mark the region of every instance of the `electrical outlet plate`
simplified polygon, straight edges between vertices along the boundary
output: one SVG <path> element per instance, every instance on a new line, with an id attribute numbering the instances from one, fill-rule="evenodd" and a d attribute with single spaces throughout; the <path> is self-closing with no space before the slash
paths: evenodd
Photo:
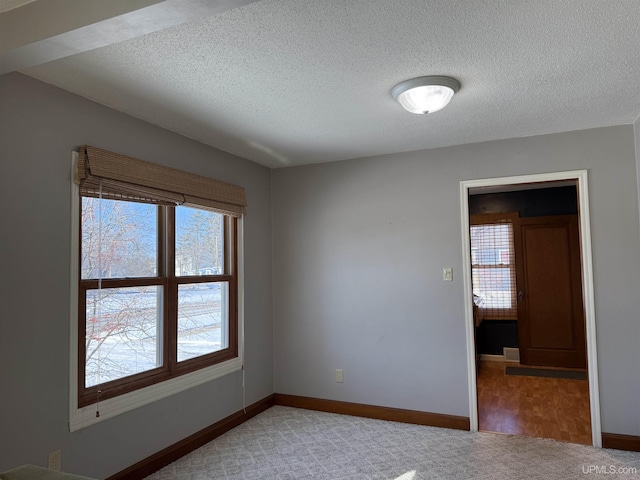
<path id="1" fill-rule="evenodd" d="M 50 453 L 48 457 L 48 468 L 52 470 L 59 471 L 61 470 L 61 451 L 60 449 Z"/>
<path id="2" fill-rule="evenodd" d="M 336 382 L 339 383 L 344 383 L 344 371 L 341 369 L 336 369 Z"/>

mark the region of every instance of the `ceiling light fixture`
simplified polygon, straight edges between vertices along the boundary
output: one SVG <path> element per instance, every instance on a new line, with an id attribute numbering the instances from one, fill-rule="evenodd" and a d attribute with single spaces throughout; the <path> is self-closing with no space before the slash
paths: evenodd
<path id="1" fill-rule="evenodd" d="M 417 114 L 426 114 L 433 113 L 445 107 L 449 102 L 453 96 L 460 88 L 460 83 L 455 79 L 443 76 L 425 76 L 407 80 L 398 84 L 392 89 L 391 93 L 394 99 L 398 101 L 407 111 Z"/>

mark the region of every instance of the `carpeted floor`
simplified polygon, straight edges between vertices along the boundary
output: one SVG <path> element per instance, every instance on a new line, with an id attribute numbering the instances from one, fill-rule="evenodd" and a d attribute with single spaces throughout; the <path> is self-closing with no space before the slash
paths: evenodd
<path id="1" fill-rule="evenodd" d="M 275 406 L 152 475 L 147 479 L 208 480 L 237 480 L 244 479 L 267 480 L 358 480 L 373 479 L 406 480 L 439 479 L 454 480 L 469 479 L 488 480 L 545 479 L 571 480 L 595 478 L 620 479 L 640 479 L 640 453 L 599 449 L 587 446 L 534 438 L 485 433 L 474 433 L 361 418 L 285 407 Z"/>

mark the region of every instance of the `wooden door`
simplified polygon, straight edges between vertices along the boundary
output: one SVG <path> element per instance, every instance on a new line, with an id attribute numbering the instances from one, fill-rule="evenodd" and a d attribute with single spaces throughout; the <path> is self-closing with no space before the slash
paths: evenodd
<path id="1" fill-rule="evenodd" d="M 544 217 L 520 218 L 520 234 L 515 237 L 518 298 L 518 323 L 521 364 L 529 365 L 586 368 L 586 349 L 578 222 L 577 215 L 561 215 Z"/>

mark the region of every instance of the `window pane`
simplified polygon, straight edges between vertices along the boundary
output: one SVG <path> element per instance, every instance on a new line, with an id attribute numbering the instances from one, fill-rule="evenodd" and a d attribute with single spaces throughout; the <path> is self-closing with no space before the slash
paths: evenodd
<path id="1" fill-rule="evenodd" d="M 85 383 L 88 387 L 142 372 L 162 365 L 161 337 L 162 297 L 162 287 L 156 286 L 132 287 L 95 290 L 89 290 L 86 294 L 86 364 Z"/>
<path id="2" fill-rule="evenodd" d="M 485 318 L 515 318 L 517 305 L 516 298 L 514 247 L 513 240 L 513 226 L 511 222 L 506 220 L 500 223 L 470 225 L 473 293 L 480 298 Z"/>
<path id="3" fill-rule="evenodd" d="M 509 268 L 492 268 L 488 269 L 480 268 L 474 268 L 472 273 L 473 277 L 473 293 L 480 297 L 484 300 L 483 308 L 512 308 L 512 285 L 511 272 Z"/>
<path id="4" fill-rule="evenodd" d="M 178 292 L 178 341 L 177 350 L 178 362 L 217 351 L 228 347 L 228 282 L 212 282 L 196 284 L 179 285 Z"/>
<path id="5" fill-rule="evenodd" d="M 216 275 L 224 273 L 224 218 L 222 214 L 186 207 L 176 207 L 176 241 L 175 272 L 176 276 Z"/>
<path id="6" fill-rule="evenodd" d="M 157 271 L 157 207 L 153 205 L 131 202 L 82 197 L 81 226 L 82 234 L 81 257 L 81 279 L 140 277 L 155 276 Z"/>
<path id="7" fill-rule="evenodd" d="M 471 226 L 472 263 L 476 265 L 497 265 L 510 263 L 510 259 L 511 229 L 511 224 L 496 224 L 492 225 L 475 225 Z"/>

